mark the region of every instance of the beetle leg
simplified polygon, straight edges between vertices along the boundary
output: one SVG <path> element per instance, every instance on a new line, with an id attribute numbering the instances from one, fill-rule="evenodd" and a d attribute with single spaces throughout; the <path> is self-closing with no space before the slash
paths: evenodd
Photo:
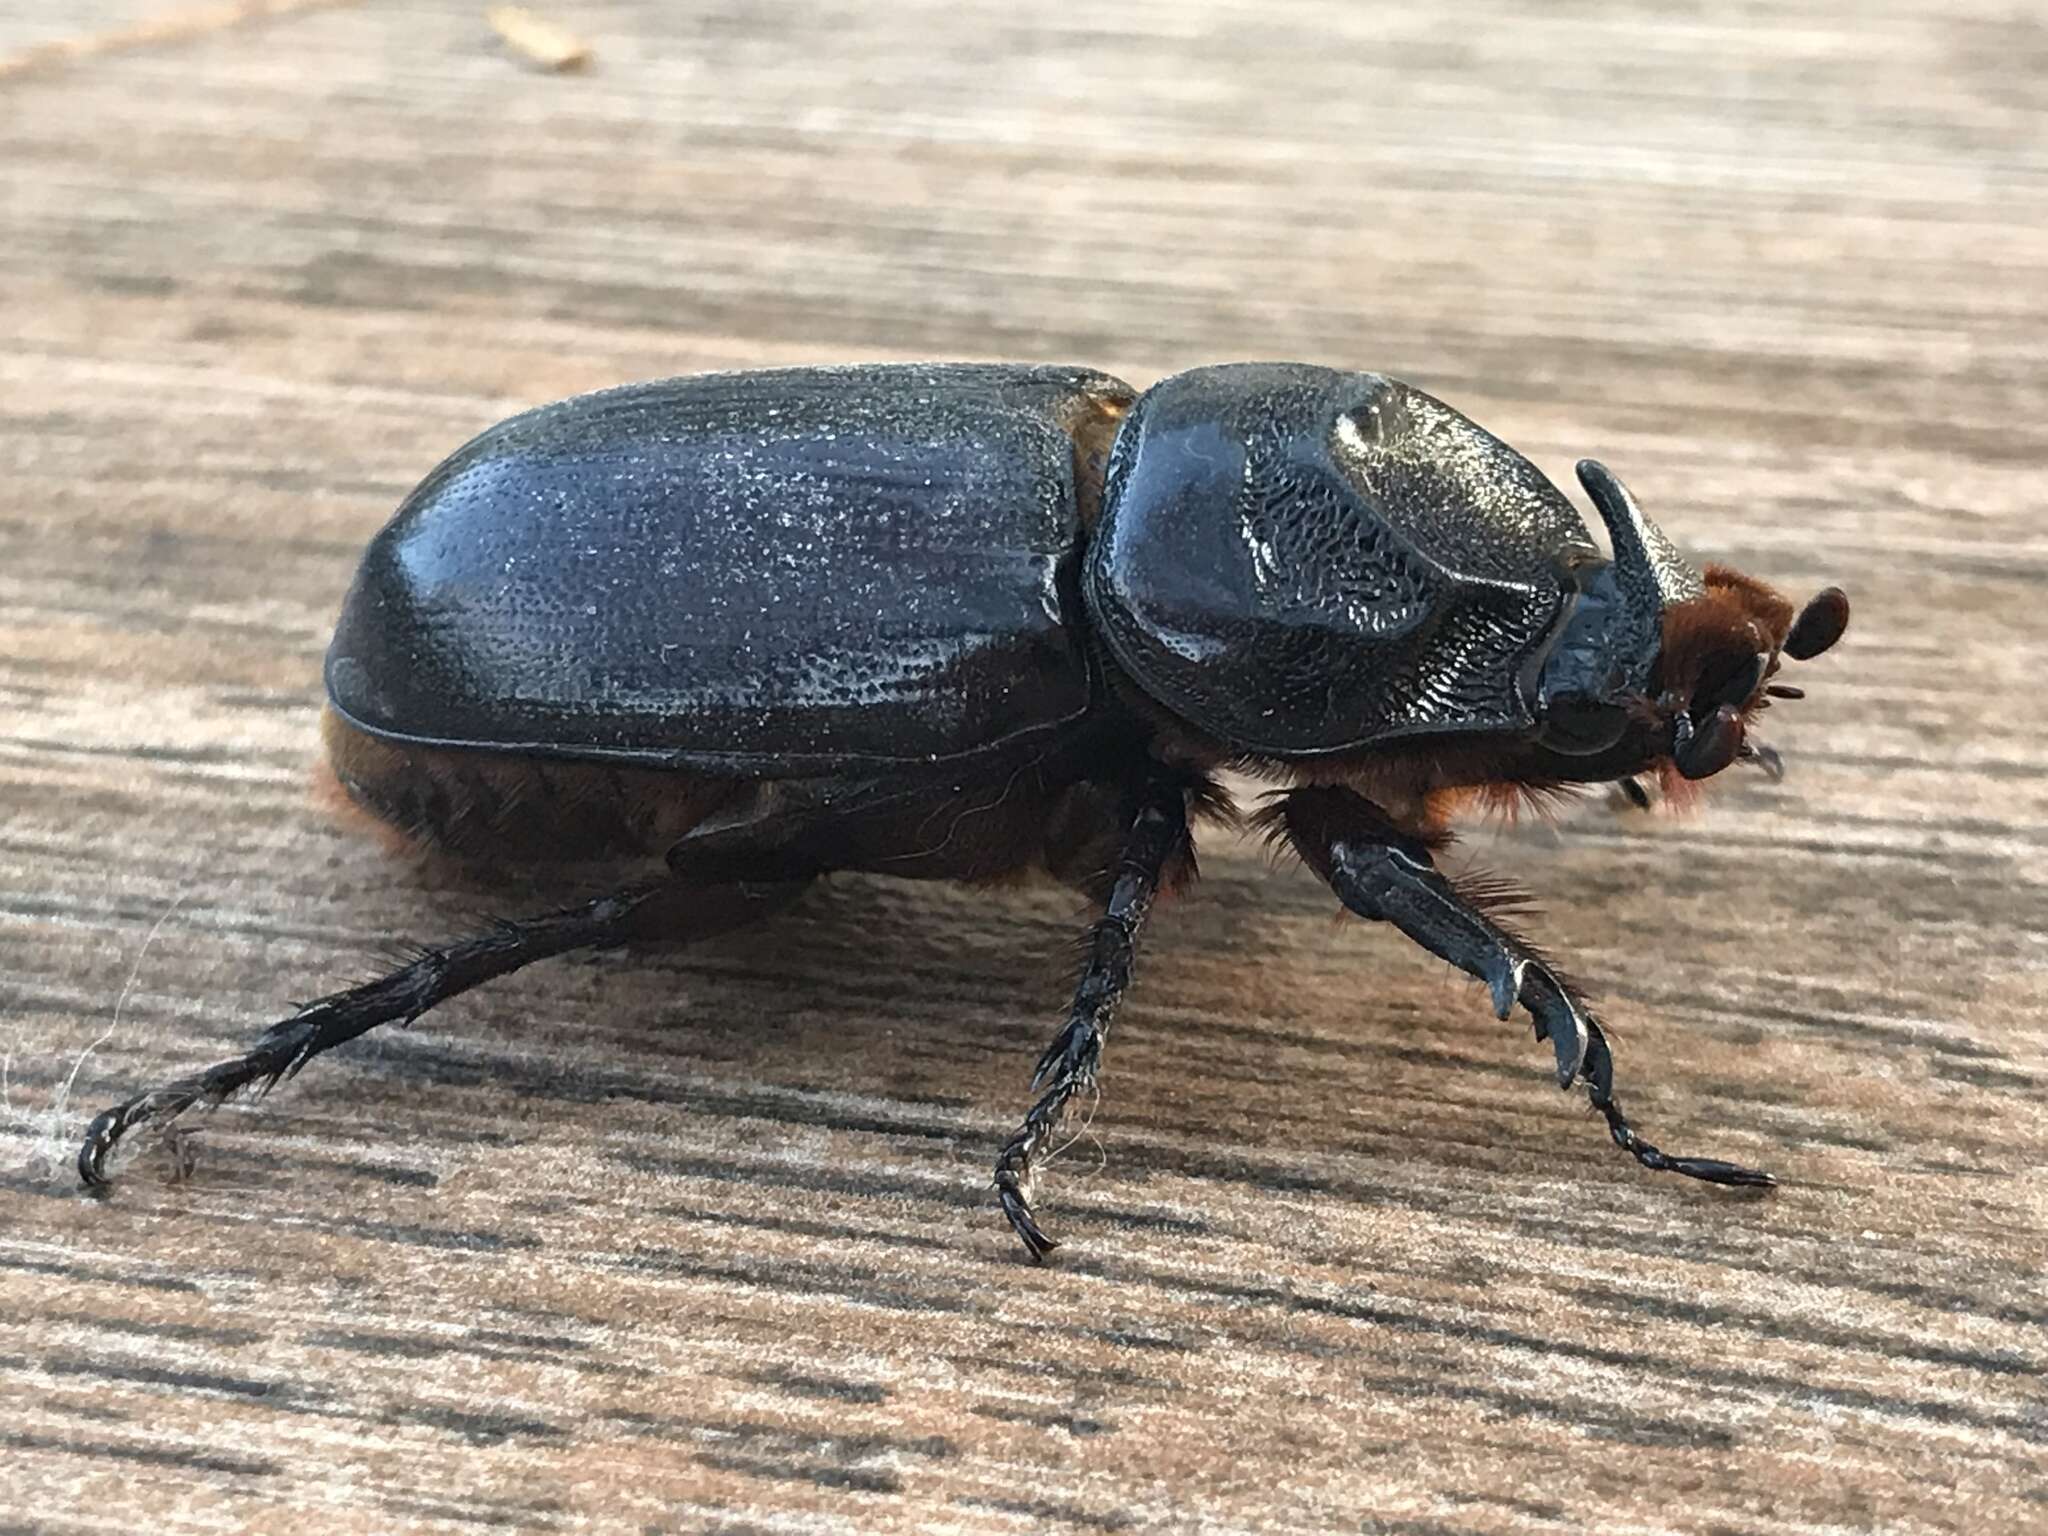
<path id="1" fill-rule="evenodd" d="M 725 930 L 773 909 L 801 889 L 799 884 L 730 886 L 693 891 L 663 879 L 613 892 L 580 906 L 526 920 L 500 922 L 489 932 L 443 947 L 427 947 L 416 959 L 379 979 L 314 1001 L 268 1029 L 247 1054 L 157 1086 L 99 1114 L 88 1128 L 76 1161 L 81 1180 L 92 1189 L 108 1185 L 107 1161 L 127 1132 L 149 1125 L 166 1126 L 197 1104 L 214 1105 L 251 1086 L 267 1089 L 297 1074 L 313 1057 L 385 1023 L 408 1024 L 450 997 L 539 960 L 583 948 L 611 946 L 639 938 L 695 938 Z"/>
<path id="2" fill-rule="evenodd" d="M 1612 1062 L 1608 1044 L 1597 1022 L 1588 1017 L 1588 1049 L 1582 1071 L 1592 1105 L 1604 1115 L 1613 1142 L 1647 1168 L 1657 1171 L 1672 1171 L 1696 1179 L 1724 1185 L 1755 1187 L 1773 1187 L 1777 1180 L 1768 1173 L 1719 1160 L 1668 1155 L 1642 1139 L 1631 1126 L 1612 1095 Z"/>
<path id="3" fill-rule="evenodd" d="M 1177 860 L 1185 859 L 1190 847 L 1185 791 L 1180 785 L 1161 781 L 1149 787 L 1129 826 L 1103 916 L 1090 927 L 1086 938 L 1087 958 L 1065 1023 L 1042 1056 L 1033 1077 L 1032 1088 L 1043 1092 L 997 1158 L 994 1181 L 1005 1215 L 1035 1262 L 1043 1260 L 1057 1245 L 1039 1226 L 1031 1209 L 1035 1163 L 1058 1128 L 1073 1098 L 1094 1086 L 1106 1032 L 1133 973 L 1136 941 L 1163 880 Z"/>
<path id="4" fill-rule="evenodd" d="M 1366 918 L 1390 922 L 1422 947 L 1488 984 L 1497 1016 L 1505 1020 L 1518 1000 L 1554 1048 L 1560 1087 L 1584 1080 L 1593 1106 L 1604 1115 L 1613 1141 L 1646 1167 L 1716 1183 L 1755 1186 L 1775 1183 L 1768 1174 L 1717 1160 L 1669 1156 L 1636 1135 L 1613 1096 L 1613 1057 L 1597 1018 L 1574 986 L 1537 949 L 1485 910 L 1490 901 L 1499 906 L 1498 893 L 1475 882 L 1456 883 L 1435 868 L 1432 843 L 1402 831 L 1371 802 L 1342 789 L 1312 788 L 1290 792 L 1281 803 L 1279 822 L 1289 840 L 1349 909 Z"/>

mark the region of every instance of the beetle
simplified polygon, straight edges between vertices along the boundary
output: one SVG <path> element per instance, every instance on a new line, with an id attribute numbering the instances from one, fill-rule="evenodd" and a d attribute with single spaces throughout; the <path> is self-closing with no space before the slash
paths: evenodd
<path id="1" fill-rule="evenodd" d="M 1600 783 L 1688 785 L 1743 761 L 1778 765 L 1752 736 L 1785 661 L 1817 657 L 1844 633 L 1849 603 L 1831 587 L 1798 608 L 1740 571 L 1689 565 L 1601 463 L 1576 466 L 1612 547 L 1604 557 L 1571 502 L 1527 459 L 1438 399 L 1390 377 L 1290 363 L 1196 367 L 1140 391 L 1083 368 L 962 364 L 805 368 L 676 378 L 571 398 L 494 425 L 432 471 L 367 547 L 327 653 L 323 734 L 331 773 L 355 802 L 408 836 L 467 857 L 665 859 L 665 870 L 593 900 L 424 952 L 384 977 L 318 1000 L 269 1028 L 246 1054 L 143 1092 L 93 1120 L 77 1163 L 94 1187 L 125 1134 L 295 1074 L 322 1051 L 547 956 L 639 939 L 700 937 L 767 914 L 834 869 L 980 882 L 1038 870 L 1087 892 L 1098 906 L 1071 1008 L 1035 1068 L 1032 1104 L 994 1165 L 999 1205 L 1034 1260 L 1055 1247 L 1033 1214 L 1034 1173 L 1075 1095 L 1091 1089 L 1154 902 L 1195 879 L 1194 826 L 1237 816 L 1219 772 L 1245 771 L 1276 785 L 1252 820 L 1362 917 L 1385 922 L 1486 985 L 1499 1018 L 1525 1008 L 1564 1088 L 1582 1082 L 1616 1144 L 1644 1166 L 1722 1185 L 1769 1185 L 1768 1174 L 1714 1159 L 1668 1155 L 1638 1136 L 1614 1097 L 1612 1056 L 1598 1017 L 1578 988 L 1514 927 L 1504 884 L 1438 869 L 1460 811 Z"/>

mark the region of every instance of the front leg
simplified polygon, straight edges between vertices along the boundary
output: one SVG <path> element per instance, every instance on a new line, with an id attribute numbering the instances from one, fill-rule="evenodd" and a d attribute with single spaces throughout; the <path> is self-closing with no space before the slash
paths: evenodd
<path id="1" fill-rule="evenodd" d="M 1146 786 L 1129 826 L 1103 916 L 1090 927 L 1086 939 L 1086 960 L 1065 1024 L 1039 1060 L 1031 1085 L 1045 1090 L 1001 1152 L 993 1179 L 1006 1217 L 1034 1260 L 1041 1261 L 1058 1245 L 1037 1224 L 1030 1206 L 1035 1162 L 1057 1130 L 1072 1099 L 1095 1085 L 1106 1030 L 1131 979 L 1137 938 L 1163 880 L 1187 859 L 1190 847 L 1185 788 L 1162 779 Z"/>
<path id="2" fill-rule="evenodd" d="M 1497 889 L 1454 881 L 1435 868 L 1431 842 L 1399 828 L 1377 807 L 1349 790 L 1307 787 L 1287 794 L 1279 806 L 1279 822 L 1296 851 L 1324 878 L 1347 907 L 1365 918 L 1388 921 L 1429 951 L 1488 984 L 1498 1018 L 1506 1019 L 1518 1001 L 1534 1019 L 1537 1035 L 1553 1044 L 1560 1086 L 1569 1088 L 1576 1078 L 1585 1081 L 1592 1104 L 1603 1113 L 1614 1141 L 1646 1167 L 1725 1185 L 1770 1185 L 1770 1175 L 1718 1160 L 1668 1156 L 1636 1135 L 1612 1095 L 1612 1055 L 1597 1018 L 1573 985 L 1533 946 L 1487 911 L 1502 904 Z"/>

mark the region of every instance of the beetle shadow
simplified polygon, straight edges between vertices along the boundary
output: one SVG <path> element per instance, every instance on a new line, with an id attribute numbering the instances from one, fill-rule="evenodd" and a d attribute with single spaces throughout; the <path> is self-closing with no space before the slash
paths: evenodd
<path id="1" fill-rule="evenodd" d="M 361 1060 L 377 1075 L 570 1103 L 688 1096 L 673 1077 L 748 1084 L 762 1091 L 835 1093 L 1020 1116 L 1030 1101 L 1030 1072 L 1064 1019 L 1094 911 L 1085 897 L 1045 879 L 982 887 L 842 872 L 816 881 L 790 905 L 754 924 L 700 939 L 573 954 L 451 1000 L 413 1031 L 378 1031 Z M 1148 928 L 1137 977 L 1103 1082 L 1106 1101 L 1123 1106 L 1118 1123 L 1184 1120 L 1260 1141 L 1326 1140 L 1330 1096 L 1404 1075 L 1404 1015 L 1387 1028 L 1330 1029 L 1314 999 L 1355 993 L 1374 942 L 1345 917 L 1318 880 L 1231 849 Z M 421 869 L 431 907 L 445 913 L 534 912 L 595 894 L 579 875 L 546 874 L 518 889 L 473 867 L 433 864 Z M 1300 1077 L 1276 1072 L 1276 1054 L 1342 1071 L 1306 1095 Z M 1302 939 L 1316 952 L 1302 973 Z"/>
<path id="2" fill-rule="evenodd" d="M 773 1092 L 834 1092 L 956 1108 L 979 1102 L 990 1079 L 1015 1083 L 1020 1111 L 1032 1064 L 1057 1026 L 1076 971 L 1078 938 L 1090 917 L 1084 898 L 1050 884 L 997 890 L 839 874 L 813 883 L 790 906 L 749 925 L 704 938 L 578 953 L 489 985 L 436 1009 L 417 1031 L 380 1031 L 361 1060 L 374 1074 L 441 1087 L 476 1087 L 569 1104 L 632 1098 L 691 1098 L 673 1078 L 710 1079 Z M 540 886 L 508 897 L 503 883 L 434 871 L 432 904 L 452 911 L 486 898 L 493 909 L 526 910 Z M 556 883 L 534 910 L 560 900 L 566 888 Z"/>

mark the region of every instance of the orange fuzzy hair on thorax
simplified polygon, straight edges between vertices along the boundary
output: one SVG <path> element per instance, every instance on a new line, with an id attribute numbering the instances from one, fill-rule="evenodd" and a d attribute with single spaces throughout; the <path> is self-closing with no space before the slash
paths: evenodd
<path id="1" fill-rule="evenodd" d="M 1715 564 L 1704 568 L 1705 593 L 1670 607 L 1665 614 L 1656 686 L 1659 697 L 1690 700 L 1700 689 L 1746 665 L 1760 652 L 1775 658 L 1794 622 L 1795 607 L 1768 585 L 1733 568 Z M 1751 707 L 1760 706 L 1761 695 L 1751 700 Z"/>

